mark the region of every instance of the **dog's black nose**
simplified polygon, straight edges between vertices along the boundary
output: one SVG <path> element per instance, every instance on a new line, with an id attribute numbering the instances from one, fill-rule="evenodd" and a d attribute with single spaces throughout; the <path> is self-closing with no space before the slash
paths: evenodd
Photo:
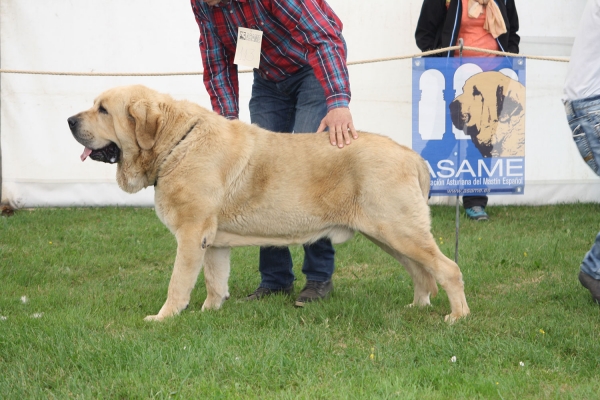
<path id="1" fill-rule="evenodd" d="M 71 130 L 74 130 L 76 128 L 78 121 L 79 120 L 75 117 L 71 117 L 69 118 L 68 119 L 68 124 Z"/>

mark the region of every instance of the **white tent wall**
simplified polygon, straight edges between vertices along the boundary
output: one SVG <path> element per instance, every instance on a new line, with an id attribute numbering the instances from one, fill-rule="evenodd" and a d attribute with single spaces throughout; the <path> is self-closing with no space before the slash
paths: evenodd
<path id="1" fill-rule="evenodd" d="M 0 134 L 2 157 L 2 201 L 15 207 L 132 205 L 149 206 L 153 204 L 153 187 L 133 195 L 120 191 L 115 180 L 116 166 L 90 161 L 81 163 L 79 156 L 83 149 L 71 136 L 66 118 L 91 106 L 93 99 L 105 89 L 119 85 L 141 83 L 179 98 L 185 98 L 210 108 L 210 103 L 200 75 L 156 77 L 83 77 L 52 75 L 29 75 L 2 73 L 0 77 Z M 102 2 L 62 0 L 0 0 L 0 65 L 2 69 L 66 72 L 175 72 L 202 70 L 198 46 L 198 29 L 188 1 L 156 0 L 106 0 Z M 562 202 L 596 202 L 600 197 L 600 181 L 583 163 L 571 139 L 561 102 L 562 86 L 567 68 L 567 63 L 527 60 L 526 188 L 523 196 L 490 196 L 490 204 L 548 204 Z M 410 59 L 350 66 L 353 118 L 358 129 L 384 134 L 410 147 L 412 123 L 411 64 Z M 349 61 L 408 55 L 419 52 L 414 43 L 414 32 L 422 0 L 328 0 L 343 21 Z M 517 2 L 521 21 L 522 55 L 568 55 L 585 1 L 530 0 Z M 252 80 L 250 73 L 240 75 L 241 119 L 249 122 L 248 104 Z M 444 203 L 452 198 L 434 198 L 432 202 Z"/>

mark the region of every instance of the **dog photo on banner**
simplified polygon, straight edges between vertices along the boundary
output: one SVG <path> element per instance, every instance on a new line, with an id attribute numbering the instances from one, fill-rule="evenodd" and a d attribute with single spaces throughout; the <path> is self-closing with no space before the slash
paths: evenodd
<path id="1" fill-rule="evenodd" d="M 431 177 L 431 196 L 507 194 L 523 194 L 525 183 L 525 113 L 526 63 L 524 58 L 495 57 L 491 58 L 413 58 L 413 119 L 412 146 L 427 162 Z"/>

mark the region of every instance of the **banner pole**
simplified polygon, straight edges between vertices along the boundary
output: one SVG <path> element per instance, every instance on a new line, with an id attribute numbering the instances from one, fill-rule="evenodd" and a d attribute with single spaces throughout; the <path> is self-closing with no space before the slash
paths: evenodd
<path id="1" fill-rule="evenodd" d="M 455 226 L 455 251 L 454 260 L 458 265 L 459 255 L 459 235 L 460 205 L 459 196 L 457 193 L 456 200 Z M 464 43 L 462 38 L 458 38 L 459 52 L 459 63 L 462 63 L 462 59 L 463 45 Z M 456 147 L 458 147 L 458 151 L 460 151 L 460 144 Z"/>
<path id="2" fill-rule="evenodd" d="M 458 264 L 459 253 L 458 248 L 459 250 L 459 220 L 460 216 L 459 205 L 459 195 L 457 195 L 456 198 L 456 205 L 455 226 L 455 253 L 454 262 Z"/>

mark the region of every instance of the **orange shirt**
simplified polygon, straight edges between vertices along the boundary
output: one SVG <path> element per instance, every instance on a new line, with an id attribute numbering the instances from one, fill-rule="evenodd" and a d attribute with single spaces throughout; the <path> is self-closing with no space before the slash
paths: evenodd
<path id="1" fill-rule="evenodd" d="M 461 23 L 458 38 L 462 38 L 464 46 L 474 47 L 491 50 L 500 50 L 497 42 L 490 33 L 486 31 L 483 27 L 485 20 L 485 11 L 477 18 L 472 18 L 468 16 L 468 6 L 469 0 L 462 0 L 462 10 Z M 485 53 L 463 50 L 463 57 L 495 57 L 495 55 Z M 455 56 L 459 56 L 459 51 L 455 50 Z M 456 44 L 458 44 L 458 39 Z"/>

